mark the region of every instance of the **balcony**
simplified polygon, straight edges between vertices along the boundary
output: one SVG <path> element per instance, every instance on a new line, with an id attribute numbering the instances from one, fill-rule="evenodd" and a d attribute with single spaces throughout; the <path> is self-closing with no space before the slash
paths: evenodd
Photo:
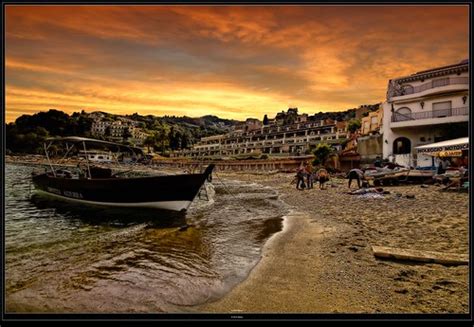
<path id="1" fill-rule="evenodd" d="M 402 95 L 406 95 L 416 93 L 422 92 L 429 89 L 445 86 L 449 85 L 464 84 L 468 85 L 469 83 L 469 78 L 467 77 L 447 77 L 449 78 L 444 78 L 436 80 L 433 80 L 429 82 L 415 87 L 407 88 L 402 91 Z"/>
<path id="2" fill-rule="evenodd" d="M 438 110 L 418 112 L 406 114 L 392 113 L 390 128 L 430 125 L 449 123 L 464 122 L 468 121 L 469 111 L 469 107 L 461 107 L 459 108 L 455 108 Z"/>
<path id="3" fill-rule="evenodd" d="M 451 91 L 466 90 L 469 88 L 469 77 L 447 77 L 445 78 L 435 79 L 426 83 L 417 86 L 413 86 L 407 85 L 400 89 L 393 92 L 395 93 L 391 96 L 392 100 L 400 100 L 402 99 L 423 96 L 428 94 Z"/>

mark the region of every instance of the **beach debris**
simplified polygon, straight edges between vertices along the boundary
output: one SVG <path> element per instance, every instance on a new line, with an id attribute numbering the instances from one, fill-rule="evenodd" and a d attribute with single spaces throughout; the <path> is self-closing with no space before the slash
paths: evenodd
<path id="1" fill-rule="evenodd" d="M 357 198 L 364 198 L 379 199 L 384 198 L 384 196 L 383 194 L 375 193 L 366 193 L 364 194 L 358 195 Z"/>
<path id="2" fill-rule="evenodd" d="M 185 231 L 190 227 L 191 227 L 190 225 L 186 224 L 182 226 L 180 226 L 178 230 L 181 231 Z"/>
<path id="3" fill-rule="evenodd" d="M 356 246 L 350 246 L 349 249 L 354 252 L 358 252 L 359 250 L 360 249 Z"/>
<path id="4" fill-rule="evenodd" d="M 469 255 L 467 254 L 444 253 L 438 252 L 396 248 L 379 246 L 372 246 L 372 250 L 375 257 L 393 259 L 413 261 L 431 263 L 436 263 L 450 265 L 467 265 L 469 262 Z"/>
<path id="5" fill-rule="evenodd" d="M 408 292 L 409 291 L 405 288 L 401 288 L 393 290 L 397 293 L 403 294 L 407 294 Z"/>
<path id="6" fill-rule="evenodd" d="M 430 185 L 423 184 L 419 186 L 422 188 L 428 188 L 429 186 Z"/>
<path id="7" fill-rule="evenodd" d="M 410 199 L 415 199 L 415 195 L 409 194 L 405 196 L 407 197 L 405 198 Z"/>

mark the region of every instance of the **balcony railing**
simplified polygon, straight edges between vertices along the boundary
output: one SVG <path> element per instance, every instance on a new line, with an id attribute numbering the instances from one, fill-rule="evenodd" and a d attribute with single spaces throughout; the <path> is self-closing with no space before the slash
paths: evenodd
<path id="1" fill-rule="evenodd" d="M 413 87 L 409 86 L 402 89 L 400 95 L 407 95 L 422 92 L 429 89 L 445 86 L 449 85 L 464 84 L 469 85 L 469 77 L 449 77 L 447 78 L 436 79 L 418 86 Z"/>
<path id="2" fill-rule="evenodd" d="M 458 116 L 469 115 L 469 107 L 459 107 L 461 108 L 456 108 L 437 110 L 423 112 L 419 112 L 407 114 L 393 113 L 391 121 L 393 122 L 397 122 L 415 120 L 427 119 L 436 118 L 441 118 L 453 116 Z"/>

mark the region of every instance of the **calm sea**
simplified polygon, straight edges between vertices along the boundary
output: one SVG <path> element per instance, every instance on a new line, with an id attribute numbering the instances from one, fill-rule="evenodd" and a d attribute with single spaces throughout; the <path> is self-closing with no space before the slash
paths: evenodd
<path id="1" fill-rule="evenodd" d="M 196 199 L 186 215 L 153 210 L 117 210 L 75 205 L 36 195 L 30 177 L 33 168 L 19 165 L 6 165 L 5 237 L 6 247 L 6 312 L 179 312 L 190 306 L 219 298 L 244 279 L 260 258 L 262 247 L 269 237 L 282 229 L 282 218 L 288 210 L 271 188 L 230 180 L 214 180 L 213 185 L 208 185 L 208 198 Z"/>

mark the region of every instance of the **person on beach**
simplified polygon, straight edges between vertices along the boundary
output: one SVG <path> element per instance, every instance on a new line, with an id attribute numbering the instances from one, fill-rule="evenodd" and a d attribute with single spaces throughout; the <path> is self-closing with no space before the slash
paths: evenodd
<path id="1" fill-rule="evenodd" d="M 325 182 L 329 181 L 329 175 L 328 171 L 324 168 L 322 168 L 318 170 L 316 174 L 316 180 L 319 181 L 319 185 L 320 189 L 325 189 L 324 186 Z"/>
<path id="2" fill-rule="evenodd" d="M 309 161 L 305 166 L 307 181 L 307 187 L 308 189 L 312 189 L 313 187 L 313 178 L 314 180 L 313 169 L 312 165 Z"/>
<path id="3" fill-rule="evenodd" d="M 445 173 L 447 168 L 449 167 L 450 163 L 448 159 L 447 158 L 443 158 L 445 159 L 440 160 L 438 167 L 437 174 L 443 174 Z"/>
<path id="4" fill-rule="evenodd" d="M 380 168 L 384 167 L 382 165 L 382 161 L 380 157 L 381 156 L 377 156 L 374 162 L 374 167 Z"/>
<path id="5" fill-rule="evenodd" d="M 352 180 L 356 179 L 357 183 L 359 189 L 361 186 L 361 181 L 364 180 L 365 180 L 364 173 L 362 170 L 355 168 L 351 170 L 350 170 L 347 176 L 348 180 L 349 179 L 348 183 L 348 187 L 351 188 Z"/>
<path id="6" fill-rule="evenodd" d="M 302 189 L 306 188 L 305 181 L 306 173 L 305 166 L 302 166 L 298 169 L 296 177 L 297 178 L 296 187 L 299 190 L 304 190 Z"/>

